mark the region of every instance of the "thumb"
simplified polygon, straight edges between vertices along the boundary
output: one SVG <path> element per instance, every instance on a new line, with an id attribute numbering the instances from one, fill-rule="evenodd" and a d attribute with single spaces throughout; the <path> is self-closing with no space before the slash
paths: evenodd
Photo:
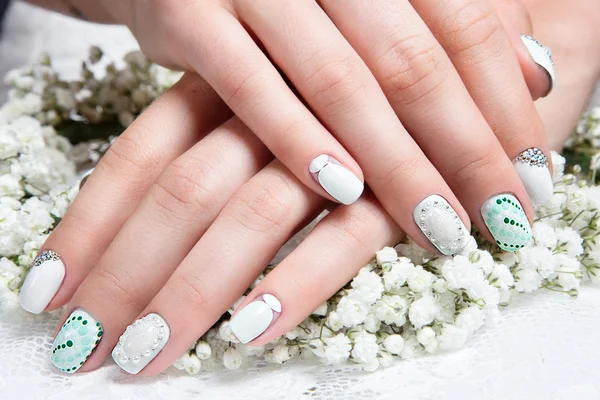
<path id="1" fill-rule="evenodd" d="M 538 42 L 533 38 L 534 34 L 532 25 L 528 10 L 520 0 L 491 0 L 497 14 L 500 18 L 516 52 L 525 79 L 533 99 L 536 100 L 549 94 L 555 83 L 555 70 L 551 55 L 550 50 Z"/>

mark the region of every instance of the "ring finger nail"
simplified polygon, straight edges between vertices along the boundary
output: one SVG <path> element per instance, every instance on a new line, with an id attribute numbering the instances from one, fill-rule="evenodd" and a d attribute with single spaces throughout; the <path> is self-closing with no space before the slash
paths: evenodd
<path id="1" fill-rule="evenodd" d="M 546 95 L 550 93 L 555 83 L 556 77 L 554 65 L 551 50 L 543 45 L 531 36 L 525 35 L 521 35 L 521 38 L 531 56 L 537 65 L 541 66 L 546 71 L 550 78 L 550 87 Z"/>
<path id="2" fill-rule="evenodd" d="M 533 204 L 538 205 L 546 203 L 553 196 L 553 184 L 551 175 L 548 166 L 547 157 L 538 148 L 531 148 L 524 151 L 514 159 L 515 168 Z"/>
<path id="3" fill-rule="evenodd" d="M 53 342 L 51 353 L 51 360 L 55 367 L 64 372 L 73 373 L 79 369 L 90 356 L 102 338 L 103 332 L 102 325 L 83 309 L 79 308 L 74 310 L 66 321 Z"/>
<path id="4" fill-rule="evenodd" d="M 485 202 L 480 210 L 484 221 L 499 247 L 504 250 L 513 252 L 525 246 L 532 238 L 531 227 L 520 203 L 513 194 L 500 194 L 492 197 Z"/>
<path id="5" fill-rule="evenodd" d="M 323 154 L 313 159 L 309 165 L 309 171 L 315 180 L 322 186 L 325 191 L 342 204 L 349 205 L 355 202 L 361 195 L 364 188 L 364 184 L 360 179 L 333 157 Z"/>
<path id="6" fill-rule="evenodd" d="M 273 322 L 276 316 L 280 314 L 282 309 L 281 304 L 275 296 L 268 294 L 264 294 L 245 307 L 232 318 L 229 324 L 229 328 L 241 343 L 247 343 L 259 336 L 268 329 Z"/>
<path id="7" fill-rule="evenodd" d="M 152 313 L 132 323 L 121 336 L 118 343 L 112 351 L 112 356 L 117 365 L 130 374 L 137 374 L 157 356 L 164 347 L 169 339 L 170 335 L 170 330 L 168 325 L 164 319 L 158 314 Z"/>
<path id="8" fill-rule="evenodd" d="M 444 255 L 452 255 L 458 253 L 464 246 L 466 241 L 464 240 L 467 230 L 463 223 L 457 214 L 447 201 L 442 197 L 438 195 L 430 195 L 422 201 L 415 207 L 413 215 L 415 221 L 423 233 L 432 244 Z"/>
<path id="9" fill-rule="evenodd" d="M 41 313 L 48 305 L 58 290 L 65 276 L 65 266 L 57 252 L 50 250 L 42 251 L 36 258 L 21 288 L 19 299 L 21 307 L 27 311 L 36 314 Z"/>

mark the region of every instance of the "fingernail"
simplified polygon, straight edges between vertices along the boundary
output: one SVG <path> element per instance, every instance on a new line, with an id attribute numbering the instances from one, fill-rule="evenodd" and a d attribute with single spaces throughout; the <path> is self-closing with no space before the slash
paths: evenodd
<path id="1" fill-rule="evenodd" d="M 349 205 L 355 202 L 361 195 L 364 189 L 364 184 L 350 171 L 346 168 L 338 161 L 332 157 L 324 154 L 320 155 L 313 159 L 309 165 L 309 171 L 315 180 L 322 186 L 325 191 L 342 204 Z"/>
<path id="2" fill-rule="evenodd" d="M 438 195 L 430 195 L 422 201 L 415 207 L 413 215 L 415 221 L 423 233 L 432 244 L 444 255 L 452 255 L 458 253 L 465 246 L 466 242 L 465 237 L 468 233 L 466 228 L 457 214 L 447 201 L 442 197 Z"/>
<path id="3" fill-rule="evenodd" d="M 282 309 L 281 304 L 275 296 L 268 294 L 264 294 L 245 307 L 232 318 L 229 324 L 229 328 L 241 343 L 247 343 L 259 336 L 268 329 L 276 316 L 280 314 Z"/>
<path id="4" fill-rule="evenodd" d="M 58 253 L 51 250 L 42 251 L 36 258 L 21 288 L 19 298 L 19 302 L 22 308 L 31 313 L 38 314 L 44 311 L 58 290 L 65 276 L 65 266 Z"/>
<path id="5" fill-rule="evenodd" d="M 543 68 L 549 76 L 550 80 L 550 87 L 546 95 L 547 96 L 552 90 L 555 84 L 556 78 L 555 70 L 551 50 L 543 45 L 531 36 L 525 35 L 521 35 L 521 38 L 531 56 L 537 65 Z"/>
<path id="6" fill-rule="evenodd" d="M 168 324 L 159 314 L 151 313 L 129 325 L 121 336 L 118 343 L 112 351 L 112 356 L 117 365 L 122 369 L 131 374 L 137 374 L 155 358 L 165 346 L 170 336 L 170 330 Z"/>
<path id="7" fill-rule="evenodd" d="M 548 166 L 547 158 L 539 148 L 530 148 L 519 154 L 514 160 L 514 166 L 531 200 L 534 205 L 540 205 L 546 203 L 553 195 L 553 181 Z"/>
<path id="8" fill-rule="evenodd" d="M 514 195 L 510 194 L 500 194 L 492 197 L 485 202 L 480 210 L 485 223 L 495 240 L 497 245 L 503 250 L 514 252 L 525 246 L 532 238 L 532 234 L 530 225 L 521 205 Z"/>
<path id="9" fill-rule="evenodd" d="M 85 362 L 90 356 L 102 338 L 103 332 L 102 325 L 83 309 L 79 308 L 74 310 L 66 321 L 53 342 L 51 353 L 51 360 L 54 366 L 63 372 L 72 373 L 76 372 Z"/>

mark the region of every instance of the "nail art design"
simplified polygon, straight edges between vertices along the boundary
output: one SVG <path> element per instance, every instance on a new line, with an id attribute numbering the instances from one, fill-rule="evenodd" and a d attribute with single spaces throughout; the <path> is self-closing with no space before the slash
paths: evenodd
<path id="1" fill-rule="evenodd" d="M 170 336 L 170 328 L 164 319 L 159 314 L 151 313 L 129 325 L 119 339 L 118 343 L 112 351 L 112 356 L 117 365 L 130 374 L 137 374 L 155 358 L 165 346 Z"/>
<path id="2" fill-rule="evenodd" d="M 434 246 L 444 255 L 452 255 L 458 253 L 465 246 L 466 242 L 465 237 L 468 233 L 466 228 L 457 214 L 447 201 L 442 197 L 438 195 L 430 195 L 422 201 L 415 207 L 413 215 L 415 221 L 423 233 Z"/>
<path id="3" fill-rule="evenodd" d="M 513 161 L 516 170 L 531 200 L 534 205 L 540 205 L 546 203 L 553 196 L 553 181 L 548 166 L 547 158 L 539 148 L 530 148 L 519 154 Z"/>
<path id="4" fill-rule="evenodd" d="M 65 276 L 65 266 L 58 253 L 51 250 L 47 250 L 41 252 L 35 259 L 29 272 L 21 288 L 19 298 L 19 302 L 22 308 L 31 313 L 38 314 L 44 311 L 58 290 Z"/>
<path id="5" fill-rule="evenodd" d="M 324 154 L 320 155 L 313 159 L 309 165 L 309 171 L 313 177 L 324 189 L 328 193 L 336 200 L 345 205 L 349 205 L 355 202 L 361 195 L 364 189 L 364 185 L 352 172 L 347 169 L 338 161 L 332 157 Z"/>
<path id="6" fill-rule="evenodd" d="M 482 216 L 486 225 L 500 248 L 506 251 L 514 252 L 525 246 L 532 238 L 532 233 L 530 225 L 521 205 L 514 195 L 510 194 L 501 194 L 492 197 L 483 204 L 481 211 Z"/>
<path id="7" fill-rule="evenodd" d="M 531 36 L 525 35 L 521 35 L 522 40 L 534 61 L 547 72 L 550 78 L 550 87 L 546 95 L 547 96 L 552 90 L 556 82 L 555 65 L 552 57 L 552 53 L 549 48 L 544 46 L 534 38 Z"/>
<path id="8" fill-rule="evenodd" d="M 232 332 L 238 339 L 242 343 L 247 343 L 259 336 L 267 330 L 277 316 L 281 313 L 282 309 L 281 304 L 277 298 L 270 294 L 264 294 L 245 307 L 230 320 L 229 327 Z"/>
<path id="9" fill-rule="evenodd" d="M 85 362 L 90 356 L 102 338 L 103 332 L 102 325 L 81 308 L 75 309 L 66 321 L 53 342 L 51 353 L 51 360 L 55 367 L 64 372 L 73 373 L 77 371 Z"/>

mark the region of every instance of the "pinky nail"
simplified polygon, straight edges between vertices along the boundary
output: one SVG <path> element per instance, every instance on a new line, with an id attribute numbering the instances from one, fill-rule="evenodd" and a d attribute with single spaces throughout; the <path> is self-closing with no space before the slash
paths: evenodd
<path id="1" fill-rule="evenodd" d="M 530 148 L 519 154 L 514 160 L 514 166 L 524 186 L 533 205 L 540 205 L 549 201 L 553 194 L 553 181 L 548 166 L 547 158 L 542 151 L 536 148 Z"/>
<path id="2" fill-rule="evenodd" d="M 323 154 L 313 159 L 309 165 L 309 171 L 314 179 L 320 184 L 323 189 L 335 199 L 345 205 L 349 205 L 355 202 L 361 195 L 364 189 L 364 184 L 360 179 L 333 157 Z"/>
<path id="3" fill-rule="evenodd" d="M 270 294 L 264 294 L 238 312 L 230 321 L 229 327 L 232 332 L 241 343 L 248 343 L 266 331 L 271 325 L 282 310 L 281 304 L 277 298 Z"/>
<path id="4" fill-rule="evenodd" d="M 151 313 L 129 325 L 119 339 L 119 341 L 112 352 L 113 359 L 120 368 L 131 374 L 137 374 L 155 358 L 165 346 L 170 336 L 170 328 L 164 319 L 159 314 Z"/>
<path id="5" fill-rule="evenodd" d="M 550 80 L 550 87 L 546 95 L 550 93 L 555 84 L 556 78 L 554 63 L 552 56 L 551 50 L 543 45 L 531 36 L 525 35 L 521 35 L 521 38 L 531 56 L 537 65 L 544 69 L 549 76 Z"/>
<path id="6" fill-rule="evenodd" d="M 41 252 L 35 259 L 29 272 L 21 288 L 19 298 L 19 302 L 22 308 L 30 313 L 39 314 L 45 309 L 57 292 L 65 276 L 65 266 L 57 252 L 51 250 L 47 250 Z"/>
<path id="7" fill-rule="evenodd" d="M 64 372 L 73 373 L 77 371 L 85 362 L 88 359 L 99 343 L 103 335 L 102 325 L 83 309 L 79 308 L 74 310 L 67 319 L 53 342 L 51 352 L 51 361 L 55 367 Z"/>

